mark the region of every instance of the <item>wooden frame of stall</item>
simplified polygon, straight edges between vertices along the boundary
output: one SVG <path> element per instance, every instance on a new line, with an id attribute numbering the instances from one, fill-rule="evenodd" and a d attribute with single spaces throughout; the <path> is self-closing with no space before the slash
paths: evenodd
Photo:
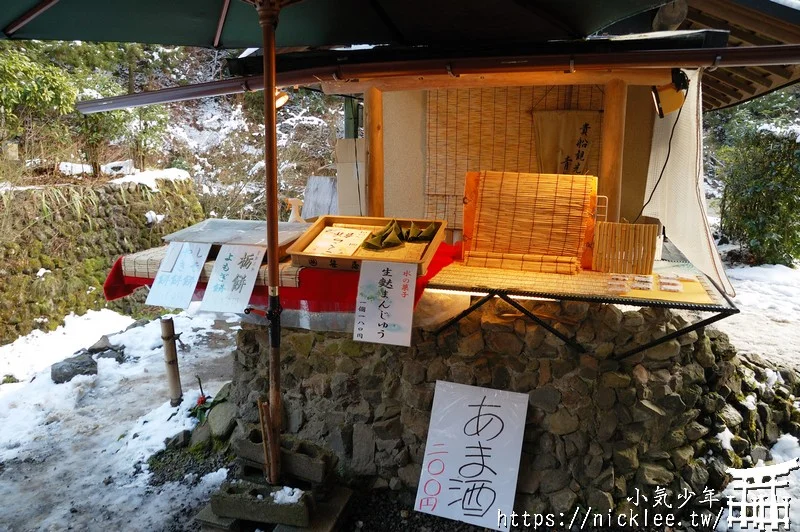
<path id="1" fill-rule="evenodd" d="M 603 85 L 605 90 L 603 127 L 598 182 L 598 194 L 609 198 L 607 221 L 619 222 L 622 199 L 622 167 L 628 95 L 628 86 L 659 86 L 671 83 L 671 70 L 666 68 L 616 69 L 610 67 L 570 72 L 528 72 L 446 75 L 381 77 L 360 79 L 355 81 L 322 82 L 323 91 L 332 94 L 350 94 L 363 93 L 365 104 L 365 134 L 367 146 L 367 166 L 366 187 L 368 216 L 384 216 L 384 161 L 383 92 L 459 88 L 503 87 L 537 85 Z"/>

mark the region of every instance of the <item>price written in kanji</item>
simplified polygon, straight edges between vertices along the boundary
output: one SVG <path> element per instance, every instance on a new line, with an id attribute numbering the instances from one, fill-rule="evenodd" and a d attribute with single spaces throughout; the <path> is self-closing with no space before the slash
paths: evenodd
<path id="1" fill-rule="evenodd" d="M 437 381 L 425 451 L 415 505 L 415 510 L 497 530 L 508 530 L 508 523 L 498 523 L 498 510 L 510 515 L 514 500 L 529 395 Z"/>
<path id="2" fill-rule="evenodd" d="M 211 274 L 200 309 L 206 311 L 240 313 L 244 311 L 248 304 L 253 290 L 261 263 L 265 253 L 265 248 L 257 246 L 241 245 L 223 245 L 220 249 Z"/>
<path id="3" fill-rule="evenodd" d="M 361 266 L 353 338 L 357 341 L 372 342 L 405 346 L 410 345 L 416 280 L 416 265 L 404 263 L 364 261 Z"/>

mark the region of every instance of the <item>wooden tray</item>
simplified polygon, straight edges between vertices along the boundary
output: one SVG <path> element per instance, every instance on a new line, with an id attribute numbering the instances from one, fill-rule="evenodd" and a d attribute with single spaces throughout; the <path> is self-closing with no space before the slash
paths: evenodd
<path id="1" fill-rule="evenodd" d="M 446 220 L 399 219 L 395 219 L 402 228 L 409 228 L 412 222 L 423 229 L 431 223 L 436 224 L 436 231 L 431 242 L 405 243 L 400 247 L 376 251 L 360 248 L 351 255 L 317 254 L 304 252 L 324 228 L 334 226 L 375 231 L 387 225 L 393 218 L 360 217 L 354 216 L 326 216 L 321 217 L 299 238 L 287 250 L 294 265 L 308 267 L 358 271 L 363 260 L 412 263 L 417 264 L 417 276 L 425 275 L 436 250 L 445 237 Z"/>

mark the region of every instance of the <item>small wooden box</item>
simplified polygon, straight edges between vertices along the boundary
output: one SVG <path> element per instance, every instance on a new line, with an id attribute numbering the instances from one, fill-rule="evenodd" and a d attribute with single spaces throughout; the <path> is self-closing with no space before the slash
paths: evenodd
<path id="1" fill-rule="evenodd" d="M 304 251 L 325 228 L 333 226 L 376 231 L 382 228 L 392 221 L 392 218 L 363 217 L 353 216 L 333 216 L 327 215 L 321 217 L 299 238 L 287 250 L 294 265 L 308 267 L 355 271 L 359 271 L 362 260 L 411 263 L 417 264 L 417 276 L 424 276 L 436 250 L 445 237 L 446 220 L 427 220 L 394 218 L 403 229 L 410 227 L 412 222 L 423 229 L 433 222 L 437 227 L 433 238 L 430 242 L 412 243 L 405 243 L 400 247 L 377 251 L 360 248 L 351 255 L 333 255 L 308 253 Z"/>

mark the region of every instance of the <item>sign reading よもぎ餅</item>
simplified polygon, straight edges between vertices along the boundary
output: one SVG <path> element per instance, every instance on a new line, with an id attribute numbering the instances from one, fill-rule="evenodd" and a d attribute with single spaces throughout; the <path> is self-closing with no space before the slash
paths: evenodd
<path id="1" fill-rule="evenodd" d="M 171 242 L 168 247 L 165 257 L 161 263 L 146 301 L 147 305 L 159 306 L 170 308 L 187 308 L 191 302 L 198 280 L 212 244 Z"/>
<path id="2" fill-rule="evenodd" d="M 213 268 L 201 305 L 199 310 L 221 312 L 241 313 L 245 310 L 249 302 L 265 252 L 265 248 L 259 246 L 243 245 L 223 245 L 220 249 Z"/>
<path id="3" fill-rule="evenodd" d="M 417 268 L 415 264 L 387 262 L 362 261 L 357 296 L 353 339 L 357 341 L 371 342 L 405 346 L 410 346 Z"/>
<path id="4" fill-rule="evenodd" d="M 508 530 L 510 521 L 498 517 L 512 515 L 528 401 L 528 395 L 441 381 L 437 381 L 421 474 L 415 504 L 415 510 L 496 530 Z"/>

